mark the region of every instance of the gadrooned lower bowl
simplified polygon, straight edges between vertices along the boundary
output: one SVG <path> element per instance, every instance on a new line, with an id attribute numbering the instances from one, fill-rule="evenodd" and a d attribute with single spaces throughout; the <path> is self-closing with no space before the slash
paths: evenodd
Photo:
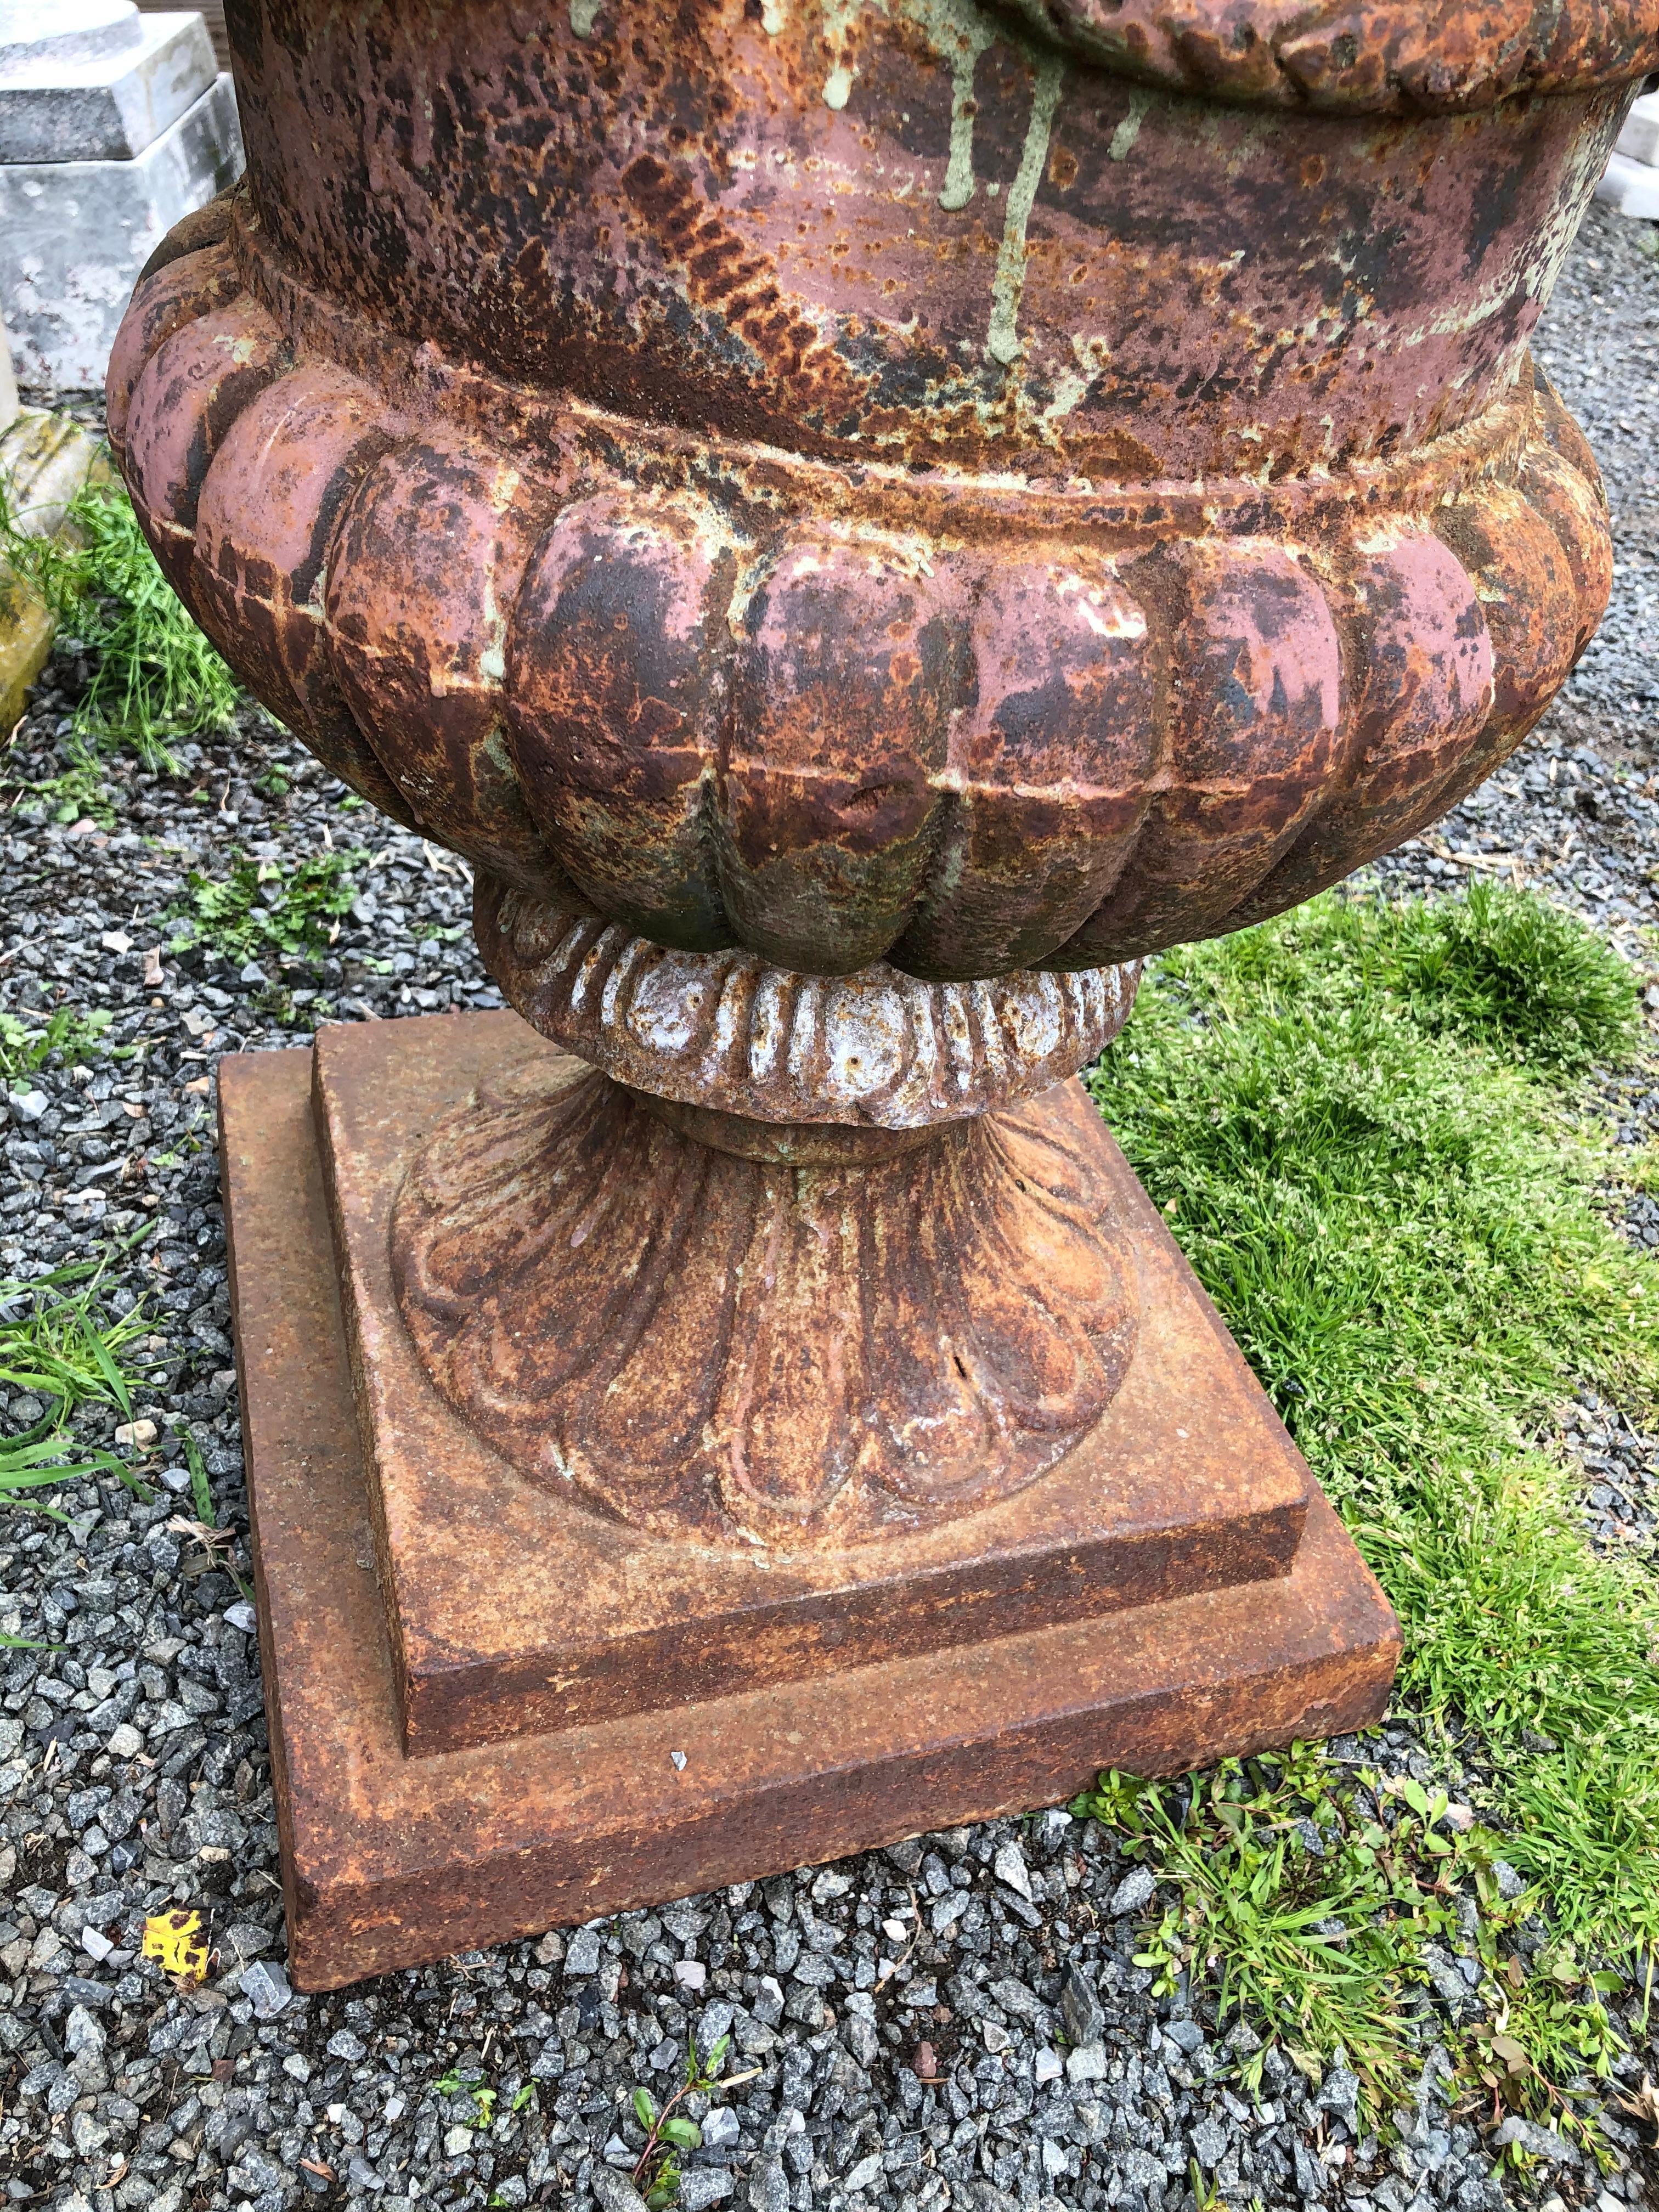
<path id="1" fill-rule="evenodd" d="M 138 288 L 110 370 L 111 434 L 145 530 L 183 599 L 259 698 L 365 796 L 503 881 L 684 951 L 740 948 L 778 967 L 833 975 L 880 960 L 930 981 L 1105 965 L 1245 924 L 1304 898 L 1417 830 L 1488 774 L 1530 728 L 1595 629 L 1611 582 L 1606 504 L 1583 437 L 1540 378 L 1406 456 L 1262 483 L 1054 484 L 839 464 L 622 421 L 557 393 L 526 394 L 416 346 L 302 287 L 263 250 L 257 221 L 222 203 Z"/>

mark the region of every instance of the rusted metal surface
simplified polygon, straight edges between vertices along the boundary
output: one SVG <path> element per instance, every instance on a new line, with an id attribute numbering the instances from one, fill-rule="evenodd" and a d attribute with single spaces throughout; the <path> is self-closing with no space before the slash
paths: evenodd
<path id="1" fill-rule="evenodd" d="M 670 1540 L 834 1551 L 974 1515 L 1036 1482 L 1101 1421 L 1132 1358 L 1139 1303 L 1136 1272 L 1101 1164 L 1110 1142 L 1081 1086 L 1057 1085 L 1027 1106 L 951 1122 L 918 1145 L 868 1130 L 862 1158 L 801 1164 L 757 1121 L 712 1144 L 685 1133 L 598 1073 L 572 1085 L 568 1062 L 547 1059 L 486 1085 L 443 1119 L 410 1164 L 392 1221 L 392 1264 L 402 1316 L 431 1378 L 472 1428 L 532 1480 L 585 1498 L 641 1533 Z"/>
<path id="2" fill-rule="evenodd" d="M 1114 963 L 1291 905 L 1434 819 L 1520 742 L 1581 652 L 1605 604 L 1611 563 L 1600 483 L 1571 421 L 1531 371 L 1525 346 L 1637 78 L 1659 63 L 1659 7 L 1325 8 L 1030 0 L 1024 16 L 958 0 L 741 0 L 456 6 L 252 1 L 229 9 L 251 175 L 216 245 L 210 221 L 139 289 L 111 374 L 111 425 L 141 516 L 183 596 L 264 699 L 360 791 L 517 890 L 677 949 L 836 975 L 880 961 L 935 982 Z"/>
<path id="3" fill-rule="evenodd" d="M 1091 62 L 1173 91 L 1297 111 L 1419 115 L 1482 109 L 1520 94 L 1550 94 L 1627 83 L 1659 43 L 1659 9 L 1647 0 L 1007 0 L 1032 24 Z"/>
<path id="4" fill-rule="evenodd" d="M 1605 150 L 1625 90 L 1659 61 L 1659 8 L 1552 7 L 1559 43 L 1546 96 L 1512 97 L 1469 114 L 1372 117 L 1260 112 L 1176 97 L 1086 61 L 972 0 L 771 0 L 756 15 L 743 1 L 616 0 L 526 11 L 501 0 L 462 7 L 292 0 L 235 9 L 232 29 L 255 207 L 270 251 L 299 282 L 427 346 L 531 386 L 556 386 L 615 414 L 863 459 L 1036 464 L 1039 474 L 1183 477 L 1339 462 L 1469 420 L 1512 384 L 1521 347 Z M 1395 68 L 1402 26 L 1453 65 L 1477 46 L 1526 74 L 1527 38 L 1506 42 L 1497 9 L 1391 6 L 1329 27 L 1360 76 Z M 1179 51 L 1197 58 L 1206 15 L 1246 63 L 1274 49 L 1249 24 L 1284 25 L 1285 8 L 1196 6 Z"/>
<path id="5" fill-rule="evenodd" d="M 665 1099 L 778 1124 L 919 1128 L 1033 1097 L 1093 1060 L 1128 1018 L 1139 979 L 1139 963 L 1059 975 L 1028 971 L 977 983 L 927 983 L 878 962 L 846 978 L 823 979 L 769 967 L 749 954 L 675 952 L 565 905 L 548 903 L 481 874 L 475 884 L 474 927 L 485 964 L 511 1003 L 539 1032 L 626 1085 Z"/>
<path id="6" fill-rule="evenodd" d="M 606 1071 L 578 1079 L 506 1017 L 359 1032 L 319 1048 L 324 1171 L 300 1066 L 270 1055 L 223 1072 L 223 1154 L 295 1975 L 310 1987 L 777 1867 L 1065 1794 L 1104 1762 L 1154 1772 L 1375 1717 L 1399 1649 L 1388 1607 L 1080 1091 L 1051 1087 L 1122 1020 L 1139 955 L 1289 906 L 1431 820 L 1520 741 L 1592 634 L 1611 575 L 1600 481 L 1526 345 L 1636 79 L 1659 61 L 1656 5 L 1287 8 L 1267 0 L 231 0 L 248 185 L 176 235 L 139 286 L 110 375 L 111 432 L 143 521 L 178 589 L 262 698 L 364 795 L 474 862 L 480 943 L 525 1013 Z M 685 1768 L 665 1759 L 662 1711 L 696 1708 Z M 354 1452 L 347 1340 L 371 1469 Z"/>
<path id="7" fill-rule="evenodd" d="M 1262 1574 L 1247 1544 L 1234 1555 L 1237 1580 L 1025 1629 L 992 1616 L 966 1640 L 876 1637 L 852 1613 L 853 1664 L 839 1660 L 829 1622 L 811 1664 L 746 1681 L 735 1644 L 722 1681 L 719 1644 L 677 1768 L 660 1710 L 625 1701 L 562 1719 L 534 1698 L 474 1695 L 464 1747 L 408 1756 L 399 1724 L 398 1661 L 374 1571 L 374 1518 L 360 1449 L 325 1188 L 310 1108 L 310 1055 L 294 1053 L 228 1059 L 222 1072 L 222 1137 L 246 1462 L 294 1981 L 304 1990 L 327 1988 L 507 1938 L 849 1853 L 918 1830 L 1064 1800 L 1107 1763 L 1142 1773 L 1173 1773 L 1218 1756 L 1367 1724 L 1384 1710 L 1399 1636 L 1387 1606 L 1144 1199 L 1135 1232 L 1159 1285 L 1142 1325 L 1172 1364 L 1152 1400 L 1164 1423 L 1176 1421 L 1180 1395 L 1231 1411 L 1230 1459 L 1239 1504 L 1308 1491 L 1307 1522 L 1290 1572 Z M 525 1593 L 550 1625 L 569 1604 L 581 1633 L 601 1624 L 581 1608 L 586 1581 L 615 1589 L 618 1548 L 592 1515 L 572 1511 L 566 1536 L 594 1531 L 589 1567 L 572 1551 L 544 1552 L 523 1512 L 542 1493 L 464 1468 L 449 1516 L 430 1524 L 456 1600 Z M 389 1025 L 392 1099 L 422 1087 L 434 1034 L 453 1041 L 465 1024 L 450 1018 Z M 653 1568 L 684 1572 L 684 1549 L 634 1541 L 638 1601 L 649 1612 Z M 393 1474 L 434 1486 L 444 1470 L 416 1450 Z M 396 1310 L 382 1291 L 378 1329 L 396 1331 Z M 697 1639 L 680 1634 L 679 1663 L 694 1665 Z M 763 1621 L 756 1639 L 764 1662 L 777 1637 Z M 625 1632 L 632 1607 L 624 1595 L 610 1625 Z M 565 1641 L 578 1674 L 593 1655 Z M 472 1626 L 497 1627 L 486 1604 Z"/>
<path id="8" fill-rule="evenodd" d="M 348 1334 L 355 1343 L 383 1587 L 392 1619 L 406 1744 L 416 1754 L 627 1711 L 671 1707 L 739 1688 L 1024 1631 L 1290 1572 L 1304 1526 L 1309 1488 L 1299 1460 L 1282 1448 L 1237 1366 L 1215 1362 L 1212 1317 L 1188 1292 L 1166 1240 L 1139 1233 L 1152 1209 L 1098 1123 L 1079 1124 L 1076 1150 L 1121 1228 L 1135 1238 L 1139 1321 L 1134 1358 L 1089 1437 L 1042 1480 L 957 1521 L 889 1504 L 890 1527 L 881 1540 L 827 1547 L 799 1518 L 768 1543 L 653 1542 L 566 1479 L 509 1480 L 489 1438 L 432 1388 L 397 1303 L 392 1222 L 406 1170 L 434 1127 L 476 1091 L 514 1073 L 574 1085 L 586 1073 L 500 1012 L 410 1026 L 343 1025 L 322 1033 L 314 1084 Z M 519 1324 L 556 1304 L 567 1343 L 591 1337 L 577 1291 L 584 1264 L 553 1245 L 530 1279 Z M 915 1145 L 911 1133 L 772 1128 L 773 1144 L 836 1154 L 817 1164 L 856 1169 L 841 1146 Z M 690 1317 L 679 1329 L 674 1370 L 700 1375 L 744 1348 L 696 1336 Z M 660 1458 L 661 1391 L 630 1396 L 647 1467 Z M 765 1126 L 693 1115 L 730 1152 Z M 705 1276 L 664 1294 L 702 1316 L 720 1288 Z M 637 1212 L 613 1208 L 597 1231 L 619 1257 Z M 1200 1404 L 1170 1385 L 1189 1372 L 1201 1378 Z M 509 1449 L 546 1442 L 520 1429 Z"/>

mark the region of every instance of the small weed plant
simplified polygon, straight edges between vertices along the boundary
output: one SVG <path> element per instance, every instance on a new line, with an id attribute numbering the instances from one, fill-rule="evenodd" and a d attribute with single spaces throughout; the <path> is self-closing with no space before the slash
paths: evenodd
<path id="1" fill-rule="evenodd" d="M 355 850 L 312 855 L 287 868 L 272 860 L 237 860 L 226 877 L 212 877 L 193 871 L 187 879 L 187 900 L 173 917 L 185 925 L 173 941 L 176 951 L 198 940 L 210 944 L 230 958 L 245 962 L 272 951 L 286 957 L 316 957 L 327 949 L 357 893 L 351 871 L 368 860 L 368 854 Z"/>
<path id="2" fill-rule="evenodd" d="M 1589 1383 L 1644 1420 L 1659 1410 L 1659 1271 L 1608 1225 L 1598 1200 L 1618 1156 L 1561 1102 L 1563 1073 L 1628 1060 L 1638 1037 L 1636 977 L 1594 933 L 1526 893 L 1486 888 L 1461 901 L 1399 906 L 1327 896 L 1282 921 L 1166 956 L 1146 981 L 1133 1022 L 1089 1077 L 1103 1111 L 1401 1616 L 1407 1642 L 1400 1688 L 1431 1721 L 1471 1733 L 1492 1766 L 1502 1856 L 1551 1916 L 1553 1944 L 1541 1961 L 1504 1947 L 1516 1912 L 1492 1882 L 1493 1837 L 1448 1826 L 1443 1802 L 1419 1789 L 1392 1796 L 1306 1753 L 1275 1771 L 1260 1763 L 1172 1796 L 1109 1776 L 1084 1805 L 1125 1832 L 1179 1893 L 1146 1954 L 1166 1976 L 1180 1964 L 1307 2057 L 1347 2051 L 1377 2112 L 1399 2092 L 1411 2003 L 1429 1943 L 1479 1944 L 1487 2023 L 1462 2042 L 1467 2080 L 1510 2107 L 1573 2124 L 1566 2082 L 1605 2068 L 1614 2035 L 1587 1960 L 1597 1952 L 1639 1972 L 1659 1946 L 1659 1611 L 1650 1565 L 1589 1548 L 1577 1513 L 1577 1476 L 1552 1443 L 1563 1401 Z M 1312 1821 L 1323 1855 L 1297 1850 L 1295 1821 Z"/>
<path id="3" fill-rule="evenodd" d="M 253 1591 L 236 1565 L 234 1554 L 238 1539 L 234 1529 L 221 1526 L 212 1497 L 210 1475 L 199 1446 L 192 1432 L 186 1427 L 179 1432 L 188 1473 L 192 1515 L 174 1514 L 166 1524 L 170 1531 L 190 1541 L 193 1548 L 190 1562 L 183 1571 L 189 1576 L 218 1571 L 228 1576 L 244 1602 L 254 1603 Z"/>
<path id="4" fill-rule="evenodd" d="M 88 1057 L 99 1046 L 113 1018 L 106 1010 L 95 1009 L 85 1013 L 67 1006 L 56 1009 L 38 1025 L 21 1016 L 0 1010 L 0 1080 L 15 1085 L 42 1067 L 55 1053 L 65 1062 Z"/>
<path id="5" fill-rule="evenodd" d="M 0 1283 L 0 1387 L 40 1398 L 46 1407 L 40 1419 L 19 1434 L 0 1439 L 0 1504 L 30 1507 L 61 1522 L 67 1516 L 36 1493 L 55 1486 L 100 1473 L 112 1474 L 146 1501 L 152 1494 L 126 1465 L 110 1452 L 78 1447 L 70 1431 L 75 1412 L 88 1403 L 112 1405 L 131 1423 L 132 1372 L 126 1363 L 135 1340 L 146 1326 L 140 1306 L 121 1317 L 110 1316 L 101 1300 L 102 1264 L 90 1261 L 66 1267 L 28 1283 Z"/>
<path id="6" fill-rule="evenodd" d="M 660 2107 L 647 2089 L 635 2086 L 631 2094 L 631 2108 L 646 2140 L 631 2177 L 635 2189 L 642 2194 L 648 2212 L 666 2212 L 678 2197 L 681 2177 L 679 2153 L 702 2146 L 702 2130 L 694 2119 L 676 2109 L 695 2094 L 707 2094 L 722 2085 L 720 2070 L 730 2044 L 729 2034 L 717 2038 L 706 2057 L 699 2057 L 695 2036 L 690 2037 L 681 2084 Z"/>
<path id="7" fill-rule="evenodd" d="M 124 489 L 105 480 L 88 484 L 70 507 L 65 531 L 55 538 L 26 535 L 0 503 L 0 550 L 50 605 L 65 635 L 85 646 L 93 672 L 75 714 L 75 735 L 94 750 L 118 743 L 135 748 L 148 767 L 169 767 L 168 740 L 228 731 L 235 715 L 240 696 L 230 671 L 177 598 L 155 562 Z"/>
<path id="8" fill-rule="evenodd" d="M 88 818 L 106 831 L 114 829 L 114 807 L 104 767 L 83 740 L 71 736 L 64 744 L 68 763 L 58 774 L 24 783 L 21 787 L 47 805 L 54 820 L 63 825 Z"/>
<path id="9" fill-rule="evenodd" d="M 471 2100 L 471 2111 L 456 2124 L 481 2130 L 486 2130 L 493 2124 L 499 2093 L 482 2077 L 463 2077 L 457 2069 L 451 2069 L 434 2083 L 437 2094 L 447 2098 L 464 2097 Z"/>

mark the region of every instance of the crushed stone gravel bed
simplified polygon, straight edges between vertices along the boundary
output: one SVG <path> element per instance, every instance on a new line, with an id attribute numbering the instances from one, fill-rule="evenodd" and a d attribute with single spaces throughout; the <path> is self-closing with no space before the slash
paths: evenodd
<path id="1" fill-rule="evenodd" d="M 672 2092 L 686 2047 L 730 2033 L 735 2085 L 690 2102 L 704 2143 L 687 2158 L 678 2203 L 799 2211 L 1196 2210 L 1193 2182 L 1233 2204 L 1323 2204 L 1334 2212 L 1499 2212 L 1498 2139 L 1447 2110 L 1435 2021 L 1468 2006 L 1474 1963 L 1445 1954 L 1425 2013 L 1425 2065 L 1395 2145 L 1361 2138 L 1355 2076 L 1339 2063 L 1316 2087 L 1275 2052 L 1253 2098 L 1238 2093 L 1249 2028 L 1222 2034 L 1183 1992 L 1158 1999 L 1134 1954 L 1154 1889 L 1100 1827 L 1061 1813 L 968 1828 L 307 1999 L 287 1985 L 268 1750 L 252 1611 L 226 1565 L 191 1532 L 189 1441 L 205 1465 L 220 1523 L 246 1527 L 214 1132 L 214 1066 L 222 1052 L 304 1044 L 318 1023 L 500 1004 L 472 950 L 462 867 L 364 810 L 254 709 L 228 742 L 183 746 L 177 778 L 112 765 L 112 830 L 25 788 L 0 818 L 0 1010 L 103 1009 L 111 1026 L 82 1065 L 39 1072 L 0 1103 L 0 1282 L 108 1249 L 112 1310 L 143 1310 L 135 1435 L 119 1448 L 157 1487 L 149 1505 L 110 1478 L 59 1492 L 70 1523 L 0 1511 L 0 1632 L 51 1647 L 0 1654 L 0 2167 L 9 2201 L 87 2212 L 555 2204 L 635 2212 L 625 2180 L 641 2142 L 629 2092 Z M 1644 229 L 1593 209 L 1539 347 L 1607 470 L 1619 538 L 1613 610 L 1565 696 L 1515 760 L 1443 824 L 1373 872 L 1391 890 L 1447 888 L 1478 873 L 1534 883 L 1589 915 L 1647 966 L 1659 869 L 1659 273 Z M 192 870 L 311 856 L 356 847 L 356 900 L 318 959 L 234 961 L 174 944 Z M 1583 1463 L 1586 1522 L 1598 1540 L 1651 1545 L 1659 1507 L 1655 1444 L 1586 1392 L 1563 1437 Z M 1522 2194 L 1561 2206 L 1659 2203 L 1651 2153 L 1612 2105 L 1607 2124 L 1620 2166 L 1606 2176 L 1551 2132 L 1507 2123 L 1540 2161 Z M 6 762 L 14 786 L 58 776 L 85 666 L 59 649 Z M 178 1905 L 208 1915 L 217 1958 L 205 1987 L 181 1995 L 139 1953 L 143 1917 Z M 1401 1719 L 1346 1756 L 1482 1798 L 1478 1746 L 1465 1768 Z M 1629 1142 L 1656 1133 L 1659 1092 L 1646 1078 L 1608 1079 Z M 1632 2015 L 1618 2087 L 1659 2069 Z M 26 1430 L 43 1408 L 0 1385 L 0 1435 Z M 1659 1204 L 1630 1206 L 1627 1233 L 1659 1246 Z M 87 1442 L 112 1443 L 115 1413 L 82 1416 Z"/>

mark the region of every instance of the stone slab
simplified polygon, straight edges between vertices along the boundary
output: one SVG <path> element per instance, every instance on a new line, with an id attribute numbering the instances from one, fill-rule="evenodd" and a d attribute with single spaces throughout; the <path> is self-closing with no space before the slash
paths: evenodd
<path id="1" fill-rule="evenodd" d="M 551 1060 L 580 1082 L 590 1071 L 550 1048 L 514 1012 L 501 1012 L 331 1027 L 319 1036 L 315 1090 L 407 1748 L 426 1753 L 626 1711 L 644 1711 L 887 1656 L 914 1653 L 1290 1572 L 1313 1480 L 1095 1111 L 1075 1085 L 1076 1122 L 1093 1146 L 1139 1267 L 1141 1322 L 1126 1379 L 1096 1428 L 1047 1475 L 993 1507 L 894 1539 L 789 1556 L 650 1540 L 519 1475 L 431 1386 L 397 1309 L 391 1272 L 390 1214 L 409 1159 L 434 1123 L 486 1079 L 533 1054 Z"/>
<path id="2" fill-rule="evenodd" d="M 1607 169 L 1595 188 L 1595 198 L 1629 217 L 1659 221 L 1659 170 L 1616 150 L 1610 157 Z"/>
<path id="3" fill-rule="evenodd" d="M 1620 157 L 1652 167 L 1659 167 L 1659 92 L 1645 94 L 1635 101 L 1615 146 Z"/>
<path id="4" fill-rule="evenodd" d="M 284 1052 L 227 1060 L 221 1067 L 221 1133 L 256 1576 L 294 1982 L 317 1990 L 472 1948 L 875 1846 L 924 1829 L 1012 1813 L 1066 1797 L 1105 1765 L 1167 1774 L 1220 1756 L 1365 1725 L 1382 1711 L 1399 1651 L 1395 1619 L 1332 1510 L 1316 1492 L 1291 1574 L 927 1654 L 843 1668 L 830 1656 L 810 1678 L 422 1758 L 404 1751 L 306 1055 Z"/>
<path id="5" fill-rule="evenodd" d="M 205 0 L 201 10 L 212 43 L 220 70 L 229 70 L 233 64 L 225 14 L 224 0 Z M 158 0 L 138 0 L 142 12 L 167 12 L 167 8 L 158 4 Z"/>
<path id="6" fill-rule="evenodd" d="M 17 418 L 21 404 L 9 341 L 3 319 L 0 319 L 0 434 L 9 429 Z"/>
<path id="7" fill-rule="evenodd" d="M 0 299 L 20 382 L 56 392 L 102 388 L 114 336 L 138 275 L 153 250 L 175 222 L 231 185 L 242 172 L 243 152 L 231 79 L 222 75 L 134 161 L 0 164 Z"/>
<path id="8" fill-rule="evenodd" d="M 0 560 L 0 745 L 9 736 L 25 710 L 28 692 L 49 656 L 56 629 L 56 621 L 46 604 L 6 562 Z"/>
<path id="9" fill-rule="evenodd" d="M 67 509 L 91 476 L 107 468 L 91 437 L 69 417 L 31 408 L 10 407 L 9 421 L 4 333 L 0 331 L 0 496 L 13 526 L 24 536 L 55 535 L 62 529 Z M 27 692 L 46 660 L 56 629 L 56 618 L 39 592 L 3 556 L 0 556 L 0 744 L 24 712 Z"/>
<path id="10" fill-rule="evenodd" d="M 134 15 L 132 39 L 104 52 L 60 53 L 51 43 L 10 61 L 0 52 L 0 162 L 59 164 L 81 161 L 128 161 L 137 158 L 213 87 L 218 70 L 208 27 L 199 12 Z"/>
<path id="11" fill-rule="evenodd" d="M 55 536 L 62 532 L 70 507 L 90 479 L 107 483 L 111 472 L 100 443 L 67 414 L 21 405 L 0 434 L 0 477 L 13 525 L 25 536 Z"/>
<path id="12" fill-rule="evenodd" d="M 83 59 L 106 55 L 136 44 L 139 35 L 138 11 L 134 0 L 0 0 L 0 74 L 51 53 L 58 59 Z"/>

